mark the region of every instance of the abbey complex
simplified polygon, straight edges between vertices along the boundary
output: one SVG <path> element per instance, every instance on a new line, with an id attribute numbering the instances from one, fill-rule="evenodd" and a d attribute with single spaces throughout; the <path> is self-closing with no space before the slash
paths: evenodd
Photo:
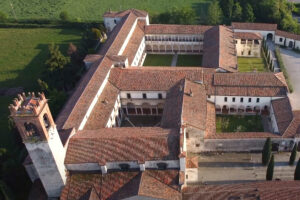
<path id="1" fill-rule="evenodd" d="M 293 110 L 288 96 L 289 90 L 283 73 L 278 70 L 271 72 L 240 72 L 236 56 L 253 57 L 260 57 L 263 42 L 267 41 L 293 48 L 300 48 L 300 36 L 278 30 L 276 24 L 248 23 L 233 23 L 229 26 L 175 25 L 149 24 L 148 12 L 133 9 L 120 12 L 107 12 L 104 16 L 104 23 L 109 36 L 96 54 L 89 55 L 83 60 L 88 70 L 54 122 L 47 103 L 47 99 L 43 93 L 20 94 L 9 107 L 12 116 L 29 154 L 24 164 L 28 174 L 33 182 L 40 181 L 48 197 L 65 200 L 144 199 L 281 199 L 280 194 L 299 194 L 300 183 L 295 181 L 261 182 L 210 186 L 197 184 L 198 179 L 205 171 L 198 173 L 198 160 L 197 153 L 210 152 L 250 152 L 261 151 L 267 138 L 271 138 L 275 151 L 290 151 L 300 140 L 300 111 Z M 216 132 L 216 115 L 264 116 L 271 126 L 267 132 Z M 144 59 L 150 54 L 181 54 L 202 56 L 202 67 L 143 67 Z M 139 126 L 132 122 L 141 120 Z"/>

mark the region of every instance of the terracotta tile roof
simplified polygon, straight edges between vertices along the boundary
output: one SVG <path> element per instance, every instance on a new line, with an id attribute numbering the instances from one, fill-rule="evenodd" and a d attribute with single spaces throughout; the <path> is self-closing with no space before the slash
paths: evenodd
<path id="1" fill-rule="evenodd" d="M 293 115 L 291 105 L 289 100 L 288 97 L 284 98 L 283 98 L 270 101 L 273 108 L 274 114 L 279 131 L 280 135 L 284 135 L 283 134 L 293 119 Z"/>
<path id="2" fill-rule="evenodd" d="M 86 57 L 84 58 L 84 62 L 89 62 L 93 63 L 101 59 L 103 56 L 98 54 L 90 54 L 86 55 Z"/>
<path id="3" fill-rule="evenodd" d="M 87 131 L 88 130 L 79 131 L 70 139 L 66 155 L 65 162 L 66 164 L 85 163 L 99 163 L 100 165 L 104 165 L 108 162 L 123 161 L 137 161 L 140 163 L 151 160 L 178 160 L 179 148 L 179 132 L 174 129 L 164 129 L 157 127 L 144 127 L 140 128 L 134 127 L 125 127 L 123 128 L 106 128 Z"/>
<path id="4" fill-rule="evenodd" d="M 209 102 L 207 102 L 207 109 L 206 124 L 205 137 L 209 136 L 210 135 L 215 135 L 216 133 L 216 120 L 215 105 L 213 103 Z"/>
<path id="5" fill-rule="evenodd" d="M 234 34 L 234 38 L 239 39 L 243 39 L 258 40 L 262 40 L 263 38 L 261 34 L 260 33 L 246 32 L 235 32 Z"/>
<path id="6" fill-rule="evenodd" d="M 178 25 L 172 24 L 174 25 L 160 24 L 153 24 L 146 26 L 145 31 L 146 34 L 204 34 L 205 32 L 206 31 L 212 27 L 213 26 L 194 25 Z"/>
<path id="7" fill-rule="evenodd" d="M 58 130 L 63 129 L 76 128 L 77 130 L 86 113 L 93 99 L 96 95 L 99 89 L 106 77 L 113 63 L 107 58 L 105 57 L 99 61 L 93 64 L 80 81 L 75 90 L 66 103 L 61 111 L 56 120 Z"/>
<path id="8" fill-rule="evenodd" d="M 232 28 L 235 29 L 253 30 L 260 30 L 273 31 L 277 30 L 277 24 L 260 23 L 244 23 L 236 22 L 232 22 Z"/>
<path id="9" fill-rule="evenodd" d="M 277 72 L 279 73 L 275 73 L 276 78 L 282 82 L 286 87 L 289 92 L 289 89 L 285 78 L 283 72 Z"/>
<path id="10" fill-rule="evenodd" d="M 115 87 L 109 82 L 108 82 L 105 87 L 96 104 L 93 109 L 93 110 L 88 118 L 85 127 L 84 125 L 84 130 L 94 130 L 102 128 L 105 128 L 113 109 L 119 94 L 119 90 Z"/>
<path id="11" fill-rule="evenodd" d="M 264 132 L 231 132 L 229 133 L 218 133 L 207 135 L 206 134 L 205 139 L 241 139 L 258 138 L 268 138 L 266 137 L 275 138 L 280 137 L 280 135 L 272 134 L 274 133 Z"/>
<path id="12" fill-rule="evenodd" d="M 182 123 L 185 124 L 198 128 L 202 130 L 205 130 L 206 126 L 206 122 L 207 102 L 206 98 L 207 99 L 205 87 L 203 84 L 201 84 L 189 81 L 190 80 L 185 80 L 184 89 L 183 101 L 182 110 Z"/>
<path id="13" fill-rule="evenodd" d="M 83 196 L 81 196 L 79 200 L 100 200 L 100 198 L 97 193 L 94 187 L 90 188 Z"/>
<path id="14" fill-rule="evenodd" d="M 262 181 L 264 182 L 259 182 L 236 184 L 210 185 L 202 186 L 190 186 L 183 189 L 183 199 L 186 200 L 226 200 L 234 199 L 253 200 L 258 200 L 256 199 L 265 200 L 273 200 L 277 199 L 284 200 L 295 200 L 299 199 L 300 195 L 300 191 L 299 189 L 300 185 L 300 181 Z"/>
<path id="15" fill-rule="evenodd" d="M 144 33 L 145 21 L 143 20 L 138 20 L 137 24 L 131 37 L 122 55 L 128 57 L 128 61 L 130 66 L 131 66 L 134 58 L 143 39 L 145 34 Z"/>
<path id="16" fill-rule="evenodd" d="M 277 29 L 275 33 L 277 37 L 278 36 L 279 36 L 292 39 L 296 40 L 300 40 L 300 35 L 295 34 L 284 31 L 278 30 Z"/>
<path id="17" fill-rule="evenodd" d="M 202 65 L 206 67 L 219 68 L 221 68 L 227 71 L 232 72 L 237 72 L 237 59 L 235 46 L 234 35 L 232 30 L 224 26 L 216 26 L 212 28 L 205 32 L 204 36 L 203 57 Z"/>
<path id="18" fill-rule="evenodd" d="M 143 172 L 114 172 L 103 175 L 99 174 L 71 174 L 68 176 L 66 185 L 63 190 L 61 196 L 61 200 L 75 200 L 79 199 L 83 196 L 90 191 L 94 191 L 95 194 L 101 198 L 98 199 L 105 200 L 114 200 L 127 198 L 135 196 L 143 196 L 161 199 L 181 199 L 181 195 L 178 189 L 178 170 L 147 170 Z"/>
<path id="19" fill-rule="evenodd" d="M 149 14 L 147 12 L 143 10 L 133 9 L 130 9 L 126 10 L 117 12 L 109 11 L 104 13 L 103 17 L 106 17 L 119 18 L 123 17 L 130 13 L 132 13 L 138 17 L 145 17 Z"/>
<path id="20" fill-rule="evenodd" d="M 193 156 L 195 157 L 187 157 L 186 160 L 186 168 L 198 168 L 198 156 Z"/>
<path id="21" fill-rule="evenodd" d="M 293 111 L 293 119 L 287 128 L 283 135 L 283 137 L 300 137 L 300 112 L 298 109 L 297 111 Z"/>

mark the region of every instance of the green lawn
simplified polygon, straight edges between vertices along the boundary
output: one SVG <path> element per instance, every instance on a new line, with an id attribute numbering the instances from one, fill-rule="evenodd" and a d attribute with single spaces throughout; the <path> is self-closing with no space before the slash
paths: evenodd
<path id="1" fill-rule="evenodd" d="M 6 13 L 10 18 L 14 17 L 12 9 L 10 2 L 12 2 L 13 8 L 16 15 L 17 19 L 58 19 L 60 11 L 67 11 L 72 19 L 83 20 L 81 21 L 94 20 L 101 20 L 103 13 L 110 9 L 116 11 L 134 8 L 138 9 L 147 10 L 151 15 L 161 13 L 166 11 L 170 9 L 175 6 L 180 7 L 184 6 L 194 8 L 198 16 L 204 21 L 207 14 L 207 8 L 211 0 L 172 0 L 172 3 L 168 0 L 112 0 L 110 1 L 88 0 L 19 0 L 0 0 L 0 11 Z"/>
<path id="2" fill-rule="evenodd" d="M 240 72 L 254 72 L 252 71 L 257 70 L 259 72 L 263 72 L 267 71 L 267 69 L 264 63 L 263 58 L 254 58 L 238 57 L 238 68 Z"/>
<path id="3" fill-rule="evenodd" d="M 202 66 L 202 56 L 200 55 L 178 55 L 177 66 Z"/>
<path id="4" fill-rule="evenodd" d="M 151 54 L 147 54 L 146 58 L 144 62 L 144 66 L 171 66 L 172 59 L 173 55 L 161 55 Z"/>
<path id="5" fill-rule="evenodd" d="M 217 133 L 228 132 L 263 132 L 264 130 L 263 128 L 261 116 L 258 115 L 254 116 L 247 116 L 229 115 L 217 115 L 216 120 L 216 125 Z"/>

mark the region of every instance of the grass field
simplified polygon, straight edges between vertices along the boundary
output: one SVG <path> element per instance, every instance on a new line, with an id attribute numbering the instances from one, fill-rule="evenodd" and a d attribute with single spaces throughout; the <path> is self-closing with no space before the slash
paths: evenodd
<path id="1" fill-rule="evenodd" d="M 263 132 L 264 130 L 263 128 L 261 116 L 258 115 L 254 116 L 246 116 L 228 115 L 217 115 L 216 120 L 216 125 L 217 133 L 228 132 Z"/>
<path id="2" fill-rule="evenodd" d="M 257 70 L 259 72 L 263 72 L 267 71 L 267 69 L 264 63 L 263 58 L 254 58 L 238 57 L 238 68 L 240 72 L 254 72 L 252 71 Z"/>
<path id="3" fill-rule="evenodd" d="M 126 9 L 134 8 L 139 9 L 146 10 L 152 15 L 161 13 L 166 11 L 170 9 L 175 6 L 180 7 L 184 6 L 193 8 L 197 14 L 203 21 L 206 16 L 207 12 L 207 8 L 211 0 L 172 0 L 172 3 L 168 0 L 121 0 L 102 1 L 94 0 L 25 0 L 2 0 L 0 3 L 0 11 L 6 13 L 10 18 L 14 18 L 13 9 L 17 19 L 58 19 L 60 11 L 67 11 L 72 19 L 77 20 L 85 21 L 90 20 L 101 20 L 103 13 L 110 9 L 114 11 L 118 11 Z M 13 5 L 11 7 L 10 1 Z"/>
<path id="4" fill-rule="evenodd" d="M 200 55 L 178 55 L 177 66 L 201 66 L 202 64 L 202 56 Z"/>
<path id="5" fill-rule="evenodd" d="M 172 59 L 173 55 L 161 55 L 151 54 L 147 54 L 146 58 L 143 65 L 146 66 L 171 66 Z"/>

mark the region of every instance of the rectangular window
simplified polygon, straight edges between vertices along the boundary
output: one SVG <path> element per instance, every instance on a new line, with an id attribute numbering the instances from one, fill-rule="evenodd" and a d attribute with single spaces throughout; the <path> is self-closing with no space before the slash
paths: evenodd
<path id="1" fill-rule="evenodd" d="M 249 104 L 250 103 L 252 99 L 250 97 L 248 100 Z"/>
<path id="2" fill-rule="evenodd" d="M 211 95 L 208 95 L 208 98 L 211 98 Z"/>
<path id="3" fill-rule="evenodd" d="M 243 98 L 244 97 L 240 98 L 240 102 L 243 102 Z"/>
<path id="4" fill-rule="evenodd" d="M 279 41 L 282 42 L 283 40 L 283 38 L 280 38 Z"/>
<path id="5" fill-rule="evenodd" d="M 158 95 L 158 99 L 162 99 L 162 94 L 160 92 Z"/>
<path id="6" fill-rule="evenodd" d="M 147 99 L 147 97 L 146 93 L 141 94 L 143 95 L 143 99 Z"/>
<path id="7" fill-rule="evenodd" d="M 256 101 L 258 104 L 260 102 L 260 98 L 257 98 Z"/>
<path id="8" fill-rule="evenodd" d="M 224 102 L 227 102 L 227 97 L 224 97 Z"/>
<path id="9" fill-rule="evenodd" d="M 131 99 L 131 94 L 129 93 L 127 93 L 127 99 Z"/>
<path id="10" fill-rule="evenodd" d="M 232 102 L 235 102 L 235 97 L 233 97 L 232 100 Z"/>
<path id="11" fill-rule="evenodd" d="M 249 55 L 251 55 L 251 51 L 249 49 L 248 54 Z"/>

